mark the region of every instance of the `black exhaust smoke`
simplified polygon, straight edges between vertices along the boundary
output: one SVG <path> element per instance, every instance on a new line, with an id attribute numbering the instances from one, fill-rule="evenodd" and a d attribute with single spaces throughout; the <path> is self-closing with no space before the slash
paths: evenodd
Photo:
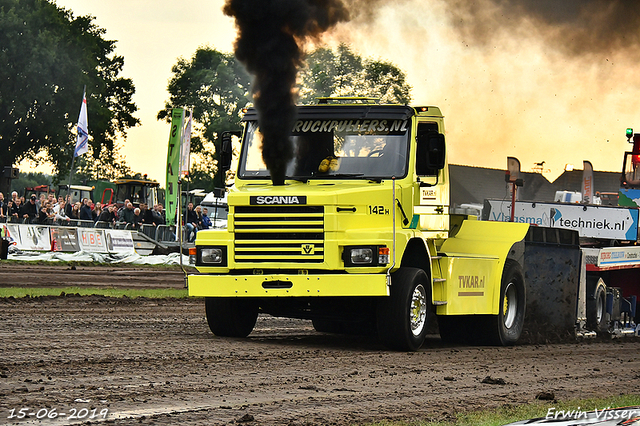
<path id="1" fill-rule="evenodd" d="M 452 21 L 465 37 L 481 42 L 488 42 L 496 31 L 496 27 L 505 28 L 519 28 L 524 20 L 541 24 L 541 32 L 537 36 L 545 38 L 549 44 L 570 55 L 575 56 L 592 53 L 609 54 L 621 49 L 630 49 L 637 52 L 637 46 L 640 41 L 640 3 L 636 0 L 457 0 L 453 0 L 447 3 L 448 10 L 453 16 Z"/>
<path id="2" fill-rule="evenodd" d="M 293 149 L 290 139 L 290 133 L 295 121 L 295 89 L 297 72 L 303 60 L 304 46 L 309 39 L 317 38 L 323 33 L 338 23 L 349 20 L 349 15 L 346 7 L 341 0 L 227 0 L 223 10 L 225 14 L 235 18 L 238 34 L 235 44 L 235 55 L 254 77 L 253 88 L 255 106 L 258 112 L 258 122 L 263 138 L 262 155 L 274 185 L 284 185 L 287 163 L 293 158 Z"/>

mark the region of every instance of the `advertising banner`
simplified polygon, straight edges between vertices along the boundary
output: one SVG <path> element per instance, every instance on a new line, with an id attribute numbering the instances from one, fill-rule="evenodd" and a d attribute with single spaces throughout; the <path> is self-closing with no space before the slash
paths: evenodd
<path id="1" fill-rule="evenodd" d="M 76 252 L 80 250 L 78 239 L 78 233 L 76 228 L 60 227 L 50 227 L 51 245 L 51 250 L 59 252 Z"/>
<path id="2" fill-rule="evenodd" d="M 640 264 L 640 247 L 636 246 L 627 246 L 625 247 L 609 247 L 603 248 L 599 251 L 598 256 L 597 266 L 601 267 L 612 266 L 620 266 L 632 264 Z"/>
<path id="3" fill-rule="evenodd" d="M 183 132 L 185 111 L 181 108 L 173 108 L 171 115 L 171 124 L 167 154 L 167 159 L 165 203 L 166 213 L 166 223 L 172 225 L 176 223 L 176 219 L 177 201 L 179 196 L 177 183 L 179 179 L 179 173 L 180 151 Z"/>
<path id="4" fill-rule="evenodd" d="M 88 252 L 103 253 L 107 253 L 107 248 L 103 229 L 82 228 L 78 228 L 78 238 L 80 250 Z"/>
<path id="5" fill-rule="evenodd" d="M 106 246 L 109 253 L 126 253 L 135 251 L 134 246 L 133 239 L 130 231 L 122 230 L 105 230 Z"/>
<path id="6" fill-rule="evenodd" d="M 8 224 L 2 224 L 4 231 L 4 236 L 8 239 L 10 244 L 14 244 L 18 245 L 20 241 L 20 237 L 19 226 L 16 224 L 10 224 L 6 223 Z"/>
<path id="7" fill-rule="evenodd" d="M 514 222 L 534 224 L 540 226 L 569 229 L 575 230 L 579 232 L 580 237 L 586 237 L 617 240 L 636 240 L 638 236 L 639 210 L 635 208 L 573 204 L 528 202 L 520 201 L 515 203 Z M 483 220 L 510 222 L 511 202 L 503 200 L 485 200 L 485 205 L 483 211 Z"/>
<path id="8" fill-rule="evenodd" d="M 16 242 L 17 248 L 23 250 L 46 251 L 51 251 L 51 242 L 49 232 L 49 227 L 37 225 L 26 225 L 20 224 L 18 225 L 8 225 L 11 226 L 15 226 L 18 228 L 17 233 L 17 239 L 12 232 L 12 237 Z"/>

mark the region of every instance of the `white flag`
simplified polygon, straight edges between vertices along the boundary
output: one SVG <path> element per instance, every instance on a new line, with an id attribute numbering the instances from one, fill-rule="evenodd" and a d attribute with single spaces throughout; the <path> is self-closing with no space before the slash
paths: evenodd
<path id="1" fill-rule="evenodd" d="M 192 119 L 192 114 L 190 114 L 182 136 L 180 151 L 180 155 L 179 170 L 181 176 L 186 176 L 189 174 L 190 160 L 190 143 L 191 139 Z"/>
<path id="2" fill-rule="evenodd" d="M 83 93 L 83 98 L 79 117 L 77 127 L 77 141 L 75 149 L 74 156 L 75 157 L 82 155 L 88 151 L 88 127 L 87 110 L 86 93 L 87 92 Z"/>

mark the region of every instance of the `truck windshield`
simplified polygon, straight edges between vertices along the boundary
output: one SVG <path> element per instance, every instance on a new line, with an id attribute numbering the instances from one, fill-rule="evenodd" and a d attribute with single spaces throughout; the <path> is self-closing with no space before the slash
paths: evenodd
<path id="1" fill-rule="evenodd" d="M 400 178 L 406 176 L 408 155 L 408 131 L 410 120 L 298 120 L 295 125 L 291 136 L 294 148 L 293 157 L 287 167 L 287 179 L 378 179 L 395 177 Z M 262 159 L 262 137 L 256 121 L 248 121 L 245 133 L 238 172 L 240 178 L 270 178 L 269 172 Z"/>

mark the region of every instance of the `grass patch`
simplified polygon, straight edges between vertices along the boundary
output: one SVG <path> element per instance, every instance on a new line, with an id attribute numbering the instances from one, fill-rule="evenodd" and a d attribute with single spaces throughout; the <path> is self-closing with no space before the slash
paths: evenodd
<path id="1" fill-rule="evenodd" d="M 562 410 L 569 411 L 574 410 L 579 412 L 586 411 L 602 410 L 608 408 L 632 406 L 640 406 L 640 395 L 622 395 L 605 398 L 584 399 L 559 402 L 551 402 L 537 401 L 527 404 L 504 407 L 498 409 L 457 414 L 455 421 L 431 422 L 418 421 L 414 422 L 389 422 L 373 423 L 369 426 L 501 426 L 518 421 L 536 418 L 544 418 L 549 413 L 549 409 L 553 407 L 552 413 Z"/>
<path id="2" fill-rule="evenodd" d="M 58 296 L 68 294 L 78 294 L 82 296 L 93 295 L 98 295 L 112 297 L 125 297 L 134 298 L 138 297 L 155 298 L 186 298 L 188 295 L 187 289 L 141 289 L 109 288 L 73 287 L 46 288 L 34 288 L 14 287 L 0 288 L 0 298 L 12 297 L 16 298 L 46 296 Z"/>

